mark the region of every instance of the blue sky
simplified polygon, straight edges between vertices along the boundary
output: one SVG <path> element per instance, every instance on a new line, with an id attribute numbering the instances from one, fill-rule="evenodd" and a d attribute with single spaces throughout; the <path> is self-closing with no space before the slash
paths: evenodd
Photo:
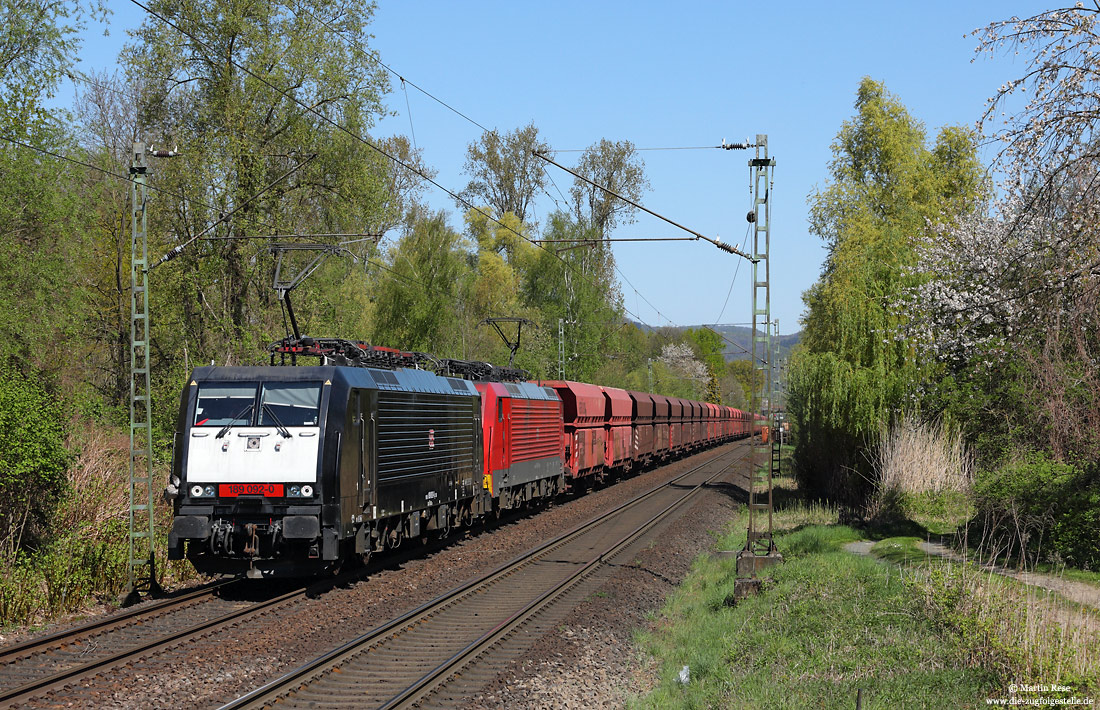
<path id="1" fill-rule="evenodd" d="M 381 2 L 372 27 L 372 45 L 393 69 L 486 126 L 507 131 L 534 121 L 554 150 L 581 149 L 603 138 L 632 141 L 639 148 L 713 145 L 768 134 L 771 155 L 777 159 L 772 198 L 772 309 L 783 333 L 798 330 L 802 292 L 816 280 L 825 254 L 819 239 L 807 231 L 807 195 L 827 181 L 830 145 L 842 122 L 853 114 L 854 93 L 863 75 L 882 81 L 925 125 L 931 140 L 942 125 L 972 125 L 997 87 L 1024 70 L 1020 57 L 973 58 L 976 38 L 963 36 L 992 21 L 1047 9 L 1033 2 L 743 2 L 448 2 Z M 750 319 L 750 270 L 742 263 L 725 312 L 721 309 L 740 260 L 700 241 L 649 244 L 621 243 L 614 246 L 626 308 L 653 326 L 723 322 L 740 323 Z M 740 245 L 746 233 L 745 215 L 751 206 L 746 151 L 699 150 L 642 152 L 652 187 L 643 200 L 648 207 L 700 232 Z M 387 103 L 398 115 L 382 120 L 375 135 L 409 134 L 411 118 L 416 140 L 441 183 L 457 191 L 468 181 L 461 171 L 466 145 L 480 136 L 480 129 L 411 88 L 406 99 L 397 81 Z M 126 38 L 125 30 L 140 23 L 142 10 L 123 0 L 111 0 L 110 37 L 103 37 L 103 26 L 88 28 L 81 69 L 111 68 Z M 685 234 L 649 216 L 639 215 L 635 223 L 617 228 L 617 237 L 679 237 Z M 430 189 L 428 202 L 452 213 L 452 225 L 461 227 L 461 219 L 447 195 Z M 572 177 L 550 166 L 550 174 L 566 195 Z M 546 195 L 535 208 L 541 222 L 556 206 Z M 570 165 L 580 154 L 562 152 L 558 161 Z"/>

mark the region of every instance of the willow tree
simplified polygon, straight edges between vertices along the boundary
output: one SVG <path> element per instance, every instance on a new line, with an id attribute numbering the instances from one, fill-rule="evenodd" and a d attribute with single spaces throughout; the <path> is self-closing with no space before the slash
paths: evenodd
<path id="1" fill-rule="evenodd" d="M 799 433 L 797 457 L 804 480 L 822 492 L 841 498 L 859 498 L 868 458 L 862 453 L 893 414 L 916 404 L 914 387 L 921 378 L 924 365 L 901 333 L 901 317 L 892 306 L 898 294 L 921 277 L 912 271 L 917 244 L 934 237 L 934 226 L 971 210 L 984 196 L 985 179 L 976 155 L 974 134 L 956 126 L 941 129 L 933 146 L 927 146 L 925 129 L 882 84 L 866 78 L 860 83 L 855 103 L 856 115 L 843 124 L 832 146 L 829 183 L 810 195 L 810 227 L 826 244 L 828 253 L 820 279 L 805 293 L 802 346 L 792 358 L 788 407 Z"/>

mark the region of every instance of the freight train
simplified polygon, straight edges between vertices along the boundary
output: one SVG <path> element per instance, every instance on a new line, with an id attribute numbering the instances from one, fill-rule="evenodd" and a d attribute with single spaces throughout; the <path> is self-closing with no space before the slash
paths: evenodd
<path id="1" fill-rule="evenodd" d="M 168 542 L 168 559 L 190 559 L 199 572 L 267 577 L 316 575 L 436 531 L 440 534 L 566 492 L 758 431 L 761 420 L 731 407 L 569 381 L 528 381 L 518 371 L 371 346 L 356 342 L 302 338 L 273 343 L 270 367 L 200 367 L 193 372 L 181 398 L 169 489 L 175 514 Z M 276 358 L 319 356 L 321 365 L 289 367 L 274 364 Z"/>

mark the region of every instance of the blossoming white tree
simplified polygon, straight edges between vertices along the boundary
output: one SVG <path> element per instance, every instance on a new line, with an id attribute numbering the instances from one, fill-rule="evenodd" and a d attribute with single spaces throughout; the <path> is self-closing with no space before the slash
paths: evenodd
<path id="1" fill-rule="evenodd" d="M 913 272 L 918 281 L 897 300 L 907 316 L 905 330 L 898 335 L 918 344 L 947 367 L 945 372 L 962 378 L 984 376 L 995 389 L 1012 377 L 1023 395 L 1014 414 L 1006 402 L 998 413 L 1006 427 L 1036 433 L 1034 441 L 1058 454 L 1100 454 L 1100 276 L 1100 141 L 1096 134 L 1100 113 L 1100 2 L 996 22 L 975 33 L 980 37 L 979 54 L 1011 51 L 1026 58 L 1024 75 L 1003 85 L 991 99 L 979 127 L 1002 145 L 995 166 L 1005 176 L 1001 197 L 988 214 L 977 210 L 938 230 L 918 246 Z"/>

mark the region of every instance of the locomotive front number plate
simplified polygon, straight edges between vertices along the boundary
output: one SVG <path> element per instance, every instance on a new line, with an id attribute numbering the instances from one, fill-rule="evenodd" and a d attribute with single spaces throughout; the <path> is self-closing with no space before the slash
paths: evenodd
<path id="1" fill-rule="evenodd" d="M 233 483 L 231 484 L 219 484 L 219 496 L 224 497 L 236 497 L 242 495 L 261 495 L 271 497 L 283 497 L 284 486 L 280 484 L 248 483 Z"/>

